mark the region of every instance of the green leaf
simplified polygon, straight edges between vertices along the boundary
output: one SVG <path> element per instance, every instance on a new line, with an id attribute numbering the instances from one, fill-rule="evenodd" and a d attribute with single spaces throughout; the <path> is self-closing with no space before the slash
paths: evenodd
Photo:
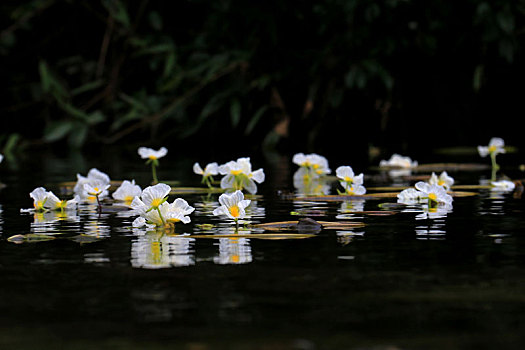
<path id="1" fill-rule="evenodd" d="M 78 123 L 75 123 L 75 127 L 74 128 L 69 134 L 68 142 L 71 147 L 76 148 L 80 148 L 84 143 L 88 133 L 89 129 L 87 125 Z"/>
<path id="2" fill-rule="evenodd" d="M 158 31 L 162 30 L 163 24 L 162 18 L 157 11 L 151 11 L 148 16 L 149 22 L 152 28 Z"/>
<path id="3" fill-rule="evenodd" d="M 237 99 L 233 99 L 230 105 L 230 111 L 231 121 L 233 128 L 237 127 L 240 121 L 241 117 L 241 105 L 239 100 Z"/>
<path id="4" fill-rule="evenodd" d="M 39 63 L 39 71 L 41 82 L 42 88 L 44 92 L 49 92 L 51 88 L 51 79 L 49 71 L 47 65 L 42 59 Z"/>
<path id="5" fill-rule="evenodd" d="M 48 142 L 53 142 L 59 140 L 63 138 L 71 131 L 73 127 L 73 123 L 70 121 L 65 120 L 52 122 L 44 129 L 44 140 Z"/>
<path id="6" fill-rule="evenodd" d="M 104 0 L 102 3 L 106 8 L 111 15 L 117 22 L 121 23 L 124 27 L 129 28 L 130 24 L 129 16 L 126 8 L 122 2 L 118 0 Z"/>
<path id="7" fill-rule="evenodd" d="M 104 84 L 104 80 L 95 80 L 97 81 L 90 82 L 80 86 L 76 88 L 71 91 L 71 95 L 73 96 L 84 93 L 85 92 L 96 89 L 100 87 Z"/>
<path id="8" fill-rule="evenodd" d="M 260 107 L 253 116 L 248 123 L 248 124 L 245 130 L 245 135 L 250 135 L 253 130 L 261 118 L 268 109 L 268 105 L 263 105 L 265 106 Z"/>
<path id="9" fill-rule="evenodd" d="M 171 75 L 174 65 L 175 67 L 176 60 L 176 56 L 174 52 L 170 52 L 166 58 L 164 67 L 163 78 L 165 78 Z"/>
<path id="10" fill-rule="evenodd" d="M 475 92 L 478 92 L 480 89 L 482 85 L 482 82 L 484 70 L 484 66 L 481 64 L 479 64 L 475 69 L 473 76 L 473 88 Z"/>

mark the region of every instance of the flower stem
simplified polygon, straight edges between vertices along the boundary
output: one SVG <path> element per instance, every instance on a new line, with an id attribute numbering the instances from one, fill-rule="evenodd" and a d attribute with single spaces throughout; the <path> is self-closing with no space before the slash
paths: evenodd
<path id="1" fill-rule="evenodd" d="M 164 227 L 166 224 L 166 223 L 162 215 L 159 207 L 156 207 L 156 209 L 158 213 L 160 218 L 163 225 Z"/>
<path id="2" fill-rule="evenodd" d="M 98 209 L 97 209 L 100 215 L 101 211 L 101 203 L 98 195 L 99 194 L 95 195 L 97 201 Z"/>
<path id="3" fill-rule="evenodd" d="M 156 167 L 155 162 L 151 162 L 152 166 L 152 171 L 153 183 L 156 184 L 158 183 L 158 181 L 156 173 Z"/>
<path id="4" fill-rule="evenodd" d="M 491 180 L 492 181 L 496 181 L 496 176 L 497 172 L 499 169 L 500 168 L 496 161 L 496 154 L 495 152 L 491 152 L 490 154 L 492 167 Z"/>

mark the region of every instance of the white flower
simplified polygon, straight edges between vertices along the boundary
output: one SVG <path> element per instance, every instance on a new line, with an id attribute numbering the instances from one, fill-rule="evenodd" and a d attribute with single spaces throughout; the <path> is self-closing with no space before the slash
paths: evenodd
<path id="1" fill-rule="evenodd" d="M 355 185 L 359 185 L 363 184 L 363 177 L 364 175 L 362 173 L 356 176 L 350 166 L 341 166 L 336 169 L 336 176 L 342 180 L 344 182 L 346 182 Z"/>
<path id="2" fill-rule="evenodd" d="M 454 183 L 454 179 L 448 175 L 446 171 L 443 171 L 440 175 L 439 177 L 433 172 L 430 179 L 429 179 L 428 183 L 442 186 L 447 190 L 449 190 Z"/>
<path id="3" fill-rule="evenodd" d="M 416 183 L 415 188 L 423 193 L 423 196 L 432 202 L 440 204 L 452 204 L 453 199 L 446 191 L 443 186 L 436 185 L 432 185 L 422 181 Z"/>
<path id="4" fill-rule="evenodd" d="M 492 186 L 491 190 L 496 191 L 513 191 L 515 187 L 515 186 L 514 182 L 506 180 L 501 180 L 499 181 L 495 181 L 491 182 Z"/>
<path id="5" fill-rule="evenodd" d="M 44 205 L 45 208 L 52 210 L 57 210 L 61 211 L 68 210 L 75 210 L 77 206 L 80 201 L 80 198 L 77 194 L 73 199 L 69 200 L 60 200 L 53 192 L 49 191 L 48 194 L 47 199 Z"/>
<path id="6" fill-rule="evenodd" d="M 167 150 L 165 147 L 161 147 L 157 152 L 153 149 L 145 147 L 139 147 L 138 149 L 138 153 L 141 157 L 142 159 L 146 159 L 155 160 L 165 156 L 167 154 Z"/>
<path id="7" fill-rule="evenodd" d="M 355 176 L 354 172 L 350 166 L 341 166 L 336 169 L 336 176 L 341 179 L 340 182 L 341 186 L 344 188 L 346 193 L 350 195 L 361 195 L 366 193 L 366 190 L 364 186 L 362 186 L 363 182 L 363 175 L 362 173 L 357 176 Z"/>
<path id="8" fill-rule="evenodd" d="M 478 146 L 478 151 L 481 157 L 485 157 L 490 154 L 492 154 L 496 155 L 500 153 L 504 153 L 506 152 L 504 146 L 504 140 L 500 138 L 495 137 L 490 139 L 490 141 L 488 146 Z"/>
<path id="9" fill-rule="evenodd" d="M 84 185 L 84 190 L 87 195 L 92 196 L 99 197 L 102 193 L 106 193 L 110 186 L 109 184 L 95 183 L 87 183 L 85 184 Z"/>
<path id="10" fill-rule="evenodd" d="M 195 209 L 189 205 L 184 199 L 178 198 L 172 203 L 163 202 L 155 208 L 157 210 L 142 210 L 140 213 L 140 217 L 133 222 L 133 227 L 140 227 L 146 224 L 161 226 L 168 224 L 173 224 L 177 222 L 181 222 L 186 224 L 192 221 L 187 215 L 191 214 Z"/>
<path id="11" fill-rule="evenodd" d="M 203 170 L 199 164 L 200 163 L 195 163 L 193 166 L 193 170 L 195 174 L 201 175 L 204 177 L 218 175 L 219 173 L 219 168 L 217 163 L 213 162 L 206 165 L 205 169 Z"/>
<path id="12" fill-rule="evenodd" d="M 257 192 L 257 187 L 256 183 L 262 183 L 265 179 L 265 175 L 262 168 L 252 172 L 252 167 L 249 157 L 236 159 L 238 161 L 231 161 L 218 167 L 218 170 L 221 175 L 225 175 L 221 181 L 221 189 L 230 189 L 239 190 L 246 189 L 249 193 L 253 194 Z"/>
<path id="13" fill-rule="evenodd" d="M 112 194 L 112 197 L 117 200 L 123 201 L 127 203 L 131 203 L 136 196 L 140 196 L 142 192 L 141 187 L 135 184 L 135 180 L 130 181 L 124 180 L 117 190 Z"/>
<path id="14" fill-rule="evenodd" d="M 413 188 L 409 188 L 400 192 L 397 196 L 398 200 L 397 201 L 398 203 L 407 204 L 413 204 L 418 203 L 425 197 L 424 193 Z"/>
<path id="15" fill-rule="evenodd" d="M 192 221 L 188 216 L 196 209 L 189 205 L 186 200 L 181 198 L 177 198 L 174 202 L 168 205 L 168 209 L 165 217 L 167 221 L 173 223 L 177 222 L 181 222 L 186 224 Z"/>
<path id="16" fill-rule="evenodd" d="M 345 190 L 346 194 L 351 195 L 362 195 L 366 193 L 366 189 L 364 186 L 360 185 L 350 185 L 342 181 L 341 180 L 341 184 Z"/>
<path id="17" fill-rule="evenodd" d="M 95 168 L 93 168 L 88 172 L 87 177 L 77 174 L 77 182 L 74 188 L 74 193 L 78 195 L 84 200 L 88 195 L 85 190 L 84 187 L 85 184 L 89 184 L 93 187 L 101 187 L 105 188 L 107 185 L 109 189 L 110 180 L 109 176 Z M 106 196 L 108 194 L 107 190 L 102 192 L 99 196 L 99 198 Z"/>
<path id="18" fill-rule="evenodd" d="M 229 218 L 236 220 L 244 218 L 246 214 L 245 208 L 250 205 L 251 201 L 249 200 L 244 200 L 244 194 L 238 190 L 231 194 L 222 194 L 219 198 L 219 203 L 222 205 L 213 211 L 213 215 L 217 216 L 221 215 L 225 215 Z"/>
<path id="19" fill-rule="evenodd" d="M 42 211 L 46 209 L 45 208 L 44 206 L 48 198 L 49 194 L 49 192 L 42 187 L 37 187 L 39 188 L 35 188 L 30 194 L 30 196 L 34 201 L 34 209 L 38 211 Z"/>
<path id="20" fill-rule="evenodd" d="M 299 166 L 307 168 L 311 170 L 313 176 L 318 176 L 325 175 L 330 173 L 331 171 L 329 167 L 327 159 L 324 157 L 314 153 L 306 155 L 302 153 L 298 153 L 293 156 L 292 161 Z"/>
<path id="21" fill-rule="evenodd" d="M 309 168 L 301 167 L 293 174 L 293 185 L 298 191 L 299 195 L 328 195 L 330 191 L 331 186 L 327 183 L 324 177 L 311 176 Z"/>
<path id="22" fill-rule="evenodd" d="M 0 155 L 0 164 L 3 160 L 4 156 L 1 154 Z"/>
<path id="23" fill-rule="evenodd" d="M 393 154 L 389 160 L 381 160 L 379 166 L 382 167 L 389 167 L 410 168 L 417 167 L 418 163 L 417 161 L 412 161 L 411 158 L 397 154 Z"/>
<path id="24" fill-rule="evenodd" d="M 147 211 L 151 209 L 155 209 L 165 202 L 168 195 L 172 188 L 166 184 L 160 183 L 152 186 L 149 186 L 143 190 L 140 197 L 135 197 L 131 204 L 131 208 L 141 211 Z"/>

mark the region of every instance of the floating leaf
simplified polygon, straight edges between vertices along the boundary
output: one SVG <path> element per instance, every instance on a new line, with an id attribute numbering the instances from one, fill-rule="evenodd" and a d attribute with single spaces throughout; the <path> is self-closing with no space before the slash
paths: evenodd
<path id="1" fill-rule="evenodd" d="M 219 188 L 215 188 L 195 187 L 173 187 L 171 191 L 170 190 L 170 194 L 201 194 L 216 193 L 220 193 L 224 192 L 224 190 Z"/>
<path id="2" fill-rule="evenodd" d="M 262 228 L 266 230 L 274 231 L 279 230 L 297 230 L 298 228 L 299 221 L 283 221 L 281 222 L 274 222 L 258 224 L 253 225 L 253 227 L 258 228 Z M 349 229 L 353 228 L 364 227 L 364 223 L 359 222 L 342 221 L 338 222 L 318 221 L 317 223 L 321 225 L 325 229 Z"/>
<path id="3" fill-rule="evenodd" d="M 34 243 L 52 240 L 53 240 L 57 237 L 51 236 L 53 235 L 31 234 L 19 234 L 11 236 L 7 239 L 8 242 L 17 243 L 15 244 L 28 243 Z"/>
<path id="4" fill-rule="evenodd" d="M 231 239 L 239 238 L 260 239 L 273 240 L 296 239 L 302 239 L 315 237 L 315 234 L 290 234 L 280 233 L 278 234 L 226 234 L 204 235 L 191 235 L 190 239 L 191 238 L 199 238 L 214 239 L 233 238 Z"/>

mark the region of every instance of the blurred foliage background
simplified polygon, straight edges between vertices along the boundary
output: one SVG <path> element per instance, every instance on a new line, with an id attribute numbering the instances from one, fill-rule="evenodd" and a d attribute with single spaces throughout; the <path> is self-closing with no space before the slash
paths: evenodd
<path id="1" fill-rule="evenodd" d="M 430 146 L 486 144 L 491 136 L 505 137 L 509 143 L 518 144 L 522 138 L 520 129 L 512 126 L 523 118 L 521 105 L 524 73 L 523 47 L 525 2 L 513 0 L 414 1 L 406 0 L 247 1 L 233 0 L 128 1 L 118 0 L 46 0 L 14 1 L 0 2 L 0 45 L 2 93 L 0 147 L 4 152 L 46 145 L 84 150 L 97 145 L 119 144 L 179 147 L 185 151 L 199 148 L 254 151 L 262 149 L 293 151 L 342 152 L 368 151 L 369 146 L 408 151 Z"/>

